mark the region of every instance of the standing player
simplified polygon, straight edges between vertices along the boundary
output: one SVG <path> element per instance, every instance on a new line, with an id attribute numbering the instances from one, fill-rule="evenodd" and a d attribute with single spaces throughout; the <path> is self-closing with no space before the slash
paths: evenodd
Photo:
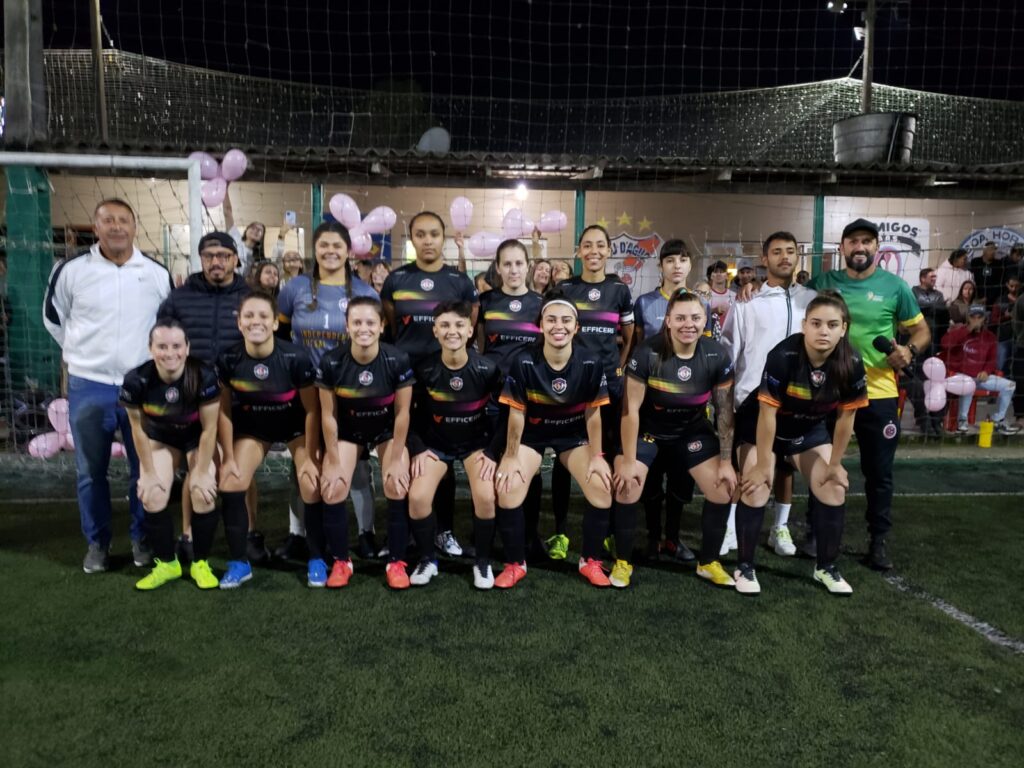
<path id="1" fill-rule="evenodd" d="M 667 455 L 669 466 L 688 470 L 704 493 L 701 548 L 696 574 L 717 585 L 730 586 L 734 584 L 718 560 L 728 514 L 730 496 L 737 483 L 731 460 L 734 415 L 731 407 L 732 365 L 727 352 L 716 342 L 703 336 L 707 318 L 703 304 L 697 295 L 678 290 L 669 300 L 663 333 L 644 342 L 632 355 L 627 370 L 626 398 L 622 424 L 623 451 L 616 461 L 616 548 L 620 557 L 612 570 L 611 583 L 618 587 L 628 587 L 633 568 L 623 557 L 630 551 L 636 523 L 636 507 L 652 464 L 660 453 Z M 706 416 L 707 405 L 713 396 L 717 415 L 718 437 Z"/>
<path id="2" fill-rule="evenodd" d="M 177 320 L 161 318 L 150 332 L 150 351 L 153 358 L 127 374 L 122 386 L 120 400 L 127 410 L 133 438 L 140 460 L 138 495 L 146 512 L 146 532 L 155 554 L 153 571 L 135 585 L 138 590 L 152 590 L 181 577 L 181 565 L 175 554 L 174 523 L 167 509 L 175 471 L 185 457 L 189 465 L 181 494 L 191 496 L 194 539 L 190 575 L 201 589 L 217 588 L 218 582 L 207 562 L 216 526 L 214 508 L 217 484 L 214 460 L 217 438 L 220 388 L 214 368 L 191 356 L 189 342 L 183 327 Z"/>
<path id="3" fill-rule="evenodd" d="M 845 516 L 845 494 L 849 484 L 847 474 L 840 461 L 852 435 L 856 410 L 868 406 L 866 375 L 861 359 L 854 353 L 846 337 L 851 318 L 843 301 L 831 291 L 811 300 L 802 323 L 803 332 L 787 337 L 769 352 L 757 398 L 761 406 L 757 414 L 745 410 L 738 424 L 743 483 L 736 521 L 739 543 L 739 563 L 734 574 L 737 592 L 750 595 L 761 592 L 754 568 L 754 556 L 777 458 L 786 460 L 803 474 L 810 488 L 811 524 L 817 541 L 815 579 L 835 595 L 849 595 L 853 590 L 841 576 L 835 564 L 839 554 Z M 839 412 L 831 441 L 824 421 L 827 416 Z"/>
<path id="4" fill-rule="evenodd" d="M 523 508 L 530 480 L 538 471 L 545 448 L 551 447 L 561 463 L 582 488 L 586 502 L 583 525 L 583 549 L 578 568 L 585 579 L 595 586 L 606 587 L 611 584 L 601 565 L 601 542 L 608 529 L 611 501 L 611 473 L 602 449 L 602 407 L 608 403 L 606 380 L 600 360 L 572 342 L 579 328 L 576 306 L 556 291 L 548 294 L 539 319 L 544 343 L 523 352 L 513 363 L 500 401 L 509 406 L 505 451 L 495 474 L 498 498 L 498 523 L 502 532 L 506 566 L 493 585 L 510 589 L 526 575 Z"/>

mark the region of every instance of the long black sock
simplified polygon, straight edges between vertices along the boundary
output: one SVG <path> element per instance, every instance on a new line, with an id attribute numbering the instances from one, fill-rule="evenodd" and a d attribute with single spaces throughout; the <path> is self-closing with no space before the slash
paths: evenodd
<path id="1" fill-rule="evenodd" d="M 489 564 L 491 559 L 491 553 L 496 525 L 496 518 L 485 519 L 475 518 L 474 523 L 474 532 L 476 555 L 476 562 L 480 564 Z"/>
<path id="2" fill-rule="evenodd" d="M 523 506 L 520 505 L 512 508 L 506 508 L 499 506 L 497 510 L 497 522 L 501 532 L 505 563 L 521 563 L 525 561 L 525 545 L 524 528 L 525 524 Z"/>
<path id="3" fill-rule="evenodd" d="M 325 535 L 334 559 L 343 561 L 349 559 L 349 538 L 348 507 L 346 502 L 334 504 L 323 503 L 323 524 Z"/>
<path id="4" fill-rule="evenodd" d="M 221 492 L 223 521 L 229 552 L 229 558 L 232 560 L 247 561 L 248 516 L 244 490 L 236 492 Z"/>
<path id="5" fill-rule="evenodd" d="M 146 538 L 156 558 L 164 562 L 172 562 L 175 558 L 174 525 L 170 512 L 165 508 L 156 512 L 145 512 L 145 524 Z"/>
<path id="6" fill-rule="evenodd" d="M 454 512 L 456 488 L 454 469 L 454 465 L 450 465 L 446 474 L 439 484 L 434 496 L 433 509 L 436 516 L 436 524 L 439 531 L 450 531 L 454 529 Z"/>
<path id="7" fill-rule="evenodd" d="M 313 503 L 304 502 L 304 516 L 309 557 L 311 560 L 324 558 L 326 541 L 324 505 L 322 501 L 312 502 Z"/>
<path id="8" fill-rule="evenodd" d="M 215 511 L 200 513 L 194 511 L 191 522 L 194 560 L 207 560 L 211 550 L 219 518 Z"/>
<path id="9" fill-rule="evenodd" d="M 583 525 L 583 541 L 582 554 L 585 559 L 602 559 L 602 544 L 608 529 L 611 513 L 609 508 L 596 508 L 589 502 L 585 502 Z"/>
<path id="10" fill-rule="evenodd" d="M 666 540 L 674 542 L 679 541 L 682 514 L 684 509 L 684 502 L 670 491 L 666 493 L 665 504 L 665 515 L 666 519 L 665 528 L 665 536 Z"/>
<path id="11" fill-rule="evenodd" d="M 738 562 L 753 564 L 758 540 L 763 522 L 765 510 L 765 506 L 751 507 L 741 501 L 737 504 L 735 522 L 735 526 L 738 548 Z"/>
<path id="12" fill-rule="evenodd" d="M 434 513 L 432 512 L 427 517 L 420 519 L 410 519 L 410 525 L 417 545 L 419 550 L 420 559 L 432 561 L 436 559 L 435 545 L 434 540 L 436 529 L 436 521 Z"/>
<path id="13" fill-rule="evenodd" d="M 815 498 L 816 506 L 814 517 L 817 546 L 817 567 L 822 568 L 835 563 L 839 556 L 845 520 L 845 503 L 840 505 L 827 505 Z"/>
<path id="14" fill-rule="evenodd" d="M 387 499 L 388 534 L 389 558 L 390 562 L 405 561 L 408 539 L 409 528 L 408 519 L 408 504 L 407 499 L 397 500 Z"/>
<path id="15" fill-rule="evenodd" d="M 560 460 L 556 457 L 553 467 L 551 478 L 551 488 L 552 506 L 555 524 L 555 533 L 565 535 L 569 507 L 571 484 L 571 476 L 569 472 L 562 464 Z"/>
<path id="16" fill-rule="evenodd" d="M 616 525 L 615 540 L 618 559 L 632 560 L 632 556 L 638 519 L 638 502 L 628 504 L 619 502 L 615 504 L 615 517 Z"/>
<path id="17" fill-rule="evenodd" d="M 643 489 L 641 493 L 640 501 L 643 505 L 645 512 L 645 518 L 648 538 L 653 541 L 660 541 L 663 531 L 661 521 L 662 502 L 665 496 L 661 488 L 661 483 L 663 476 L 652 470 L 648 475 Z"/>
<path id="18" fill-rule="evenodd" d="M 531 538 L 539 536 L 540 507 L 542 492 L 542 479 L 540 474 L 536 474 L 531 481 L 524 504 L 525 528 L 527 537 Z"/>
<path id="19" fill-rule="evenodd" d="M 808 503 L 806 517 L 807 525 L 811 535 L 816 536 L 816 523 L 815 519 L 818 502 L 812 491 L 808 490 Z"/>
<path id="20" fill-rule="evenodd" d="M 702 538 L 699 562 L 705 565 L 719 559 L 721 547 L 727 527 L 730 503 L 718 504 L 705 500 L 701 517 Z"/>

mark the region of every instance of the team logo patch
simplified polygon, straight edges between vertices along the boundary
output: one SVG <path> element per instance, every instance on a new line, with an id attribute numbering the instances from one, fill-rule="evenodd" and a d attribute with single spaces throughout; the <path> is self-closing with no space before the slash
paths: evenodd
<path id="1" fill-rule="evenodd" d="M 695 453 L 701 450 L 702 446 L 702 441 L 693 441 L 687 444 L 688 452 Z"/>
<path id="2" fill-rule="evenodd" d="M 638 365 L 638 362 L 636 358 L 631 358 L 629 364 L 629 368 L 635 371 Z"/>
<path id="3" fill-rule="evenodd" d="M 421 289 L 425 291 L 432 291 L 435 285 L 432 279 L 428 278 L 424 278 L 420 284 Z"/>
<path id="4" fill-rule="evenodd" d="M 265 364 L 260 363 L 255 366 L 253 370 L 254 376 L 260 380 L 264 380 L 268 378 L 269 374 L 269 369 Z"/>
<path id="5" fill-rule="evenodd" d="M 810 375 L 811 383 L 816 386 L 820 386 L 824 383 L 826 376 L 824 371 L 820 370 L 812 370 Z"/>
<path id="6" fill-rule="evenodd" d="M 464 384 L 462 379 L 456 376 L 451 378 L 449 383 L 452 390 L 456 391 L 460 391 L 463 387 Z"/>
<path id="7" fill-rule="evenodd" d="M 363 370 L 359 375 L 358 380 L 361 385 L 365 386 L 369 386 L 373 381 L 373 376 L 372 372 L 368 370 Z"/>
<path id="8" fill-rule="evenodd" d="M 339 310 L 343 313 L 347 312 L 348 300 L 347 296 L 339 299 L 338 304 Z"/>
<path id="9" fill-rule="evenodd" d="M 892 422 L 888 422 L 883 429 L 883 436 L 887 439 L 892 439 L 896 437 L 898 431 L 896 425 Z"/>
<path id="10" fill-rule="evenodd" d="M 798 437 L 793 439 L 792 443 L 794 444 L 792 445 L 798 445 L 802 444 L 804 440 L 804 436 L 800 436 Z"/>
<path id="11" fill-rule="evenodd" d="M 166 402 L 171 403 L 176 403 L 179 399 L 180 395 L 178 389 L 175 387 L 168 387 L 165 393 L 165 398 Z"/>
<path id="12" fill-rule="evenodd" d="M 518 300 L 514 300 L 509 303 L 509 310 L 512 312 L 519 312 L 522 308 L 522 302 Z"/>
<path id="13" fill-rule="evenodd" d="M 566 380 L 562 378 L 557 378 L 552 383 L 552 387 L 553 391 L 557 394 L 561 394 L 565 392 L 567 388 L 567 384 Z"/>
<path id="14" fill-rule="evenodd" d="M 692 376 L 692 371 L 688 366 L 683 366 L 678 369 L 677 374 L 678 380 L 685 382 L 690 380 Z"/>
<path id="15" fill-rule="evenodd" d="M 597 301 L 601 298 L 601 294 L 600 289 L 594 288 L 589 291 L 588 296 L 588 300 L 593 302 Z"/>

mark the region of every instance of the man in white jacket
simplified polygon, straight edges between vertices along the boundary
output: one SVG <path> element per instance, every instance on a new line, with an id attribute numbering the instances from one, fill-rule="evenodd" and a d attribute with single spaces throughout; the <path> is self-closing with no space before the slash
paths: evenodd
<path id="1" fill-rule="evenodd" d="M 756 424 L 758 409 L 757 395 L 768 354 L 779 342 L 800 330 L 806 307 L 817 293 L 796 283 L 794 277 L 799 261 L 797 241 L 793 234 L 783 231 L 770 234 L 763 244 L 761 261 L 767 272 L 766 282 L 750 301 L 735 303 L 727 317 L 721 341 L 730 352 L 735 366 L 734 402 L 737 412 L 737 429 L 742 415 L 748 424 L 752 420 Z M 796 550 L 787 526 L 791 497 L 784 500 L 776 499 L 775 518 L 769 536 L 769 543 L 780 556 L 792 556 Z M 727 541 L 735 541 L 734 521 L 731 514 Z M 745 448 L 752 449 L 754 442 L 748 433 Z M 743 436 L 737 431 L 737 446 Z"/>
<path id="2" fill-rule="evenodd" d="M 117 404 L 124 374 L 149 359 L 148 335 L 156 319 L 157 309 L 172 289 L 168 269 L 141 253 L 134 245 L 136 226 L 134 210 L 122 199 L 101 200 L 95 209 L 93 225 L 98 242 L 86 252 L 57 264 L 51 273 L 43 309 L 44 325 L 61 347 L 68 370 L 69 420 L 76 453 L 77 491 L 83 533 L 89 545 L 82 567 L 87 574 L 107 570 L 111 538 L 111 500 L 107 473 L 115 430 L 120 430 L 129 461 L 132 556 L 137 567 L 149 566 L 151 557 L 143 544 L 144 510 L 136 495 L 139 465 L 125 409 Z"/>
<path id="3" fill-rule="evenodd" d="M 936 271 L 936 280 L 934 288 L 942 294 L 947 305 L 957 299 L 962 285 L 965 281 L 973 280 L 972 274 L 967 268 L 968 255 L 966 250 L 959 248 L 951 252 L 947 260 L 940 265 Z"/>

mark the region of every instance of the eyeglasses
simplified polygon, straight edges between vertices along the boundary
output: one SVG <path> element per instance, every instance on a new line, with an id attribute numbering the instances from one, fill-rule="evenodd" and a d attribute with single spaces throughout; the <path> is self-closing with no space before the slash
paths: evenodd
<path id="1" fill-rule="evenodd" d="M 231 252 L 216 252 L 218 253 L 201 252 L 200 257 L 205 260 L 214 261 L 214 260 L 227 261 L 236 255 Z"/>

